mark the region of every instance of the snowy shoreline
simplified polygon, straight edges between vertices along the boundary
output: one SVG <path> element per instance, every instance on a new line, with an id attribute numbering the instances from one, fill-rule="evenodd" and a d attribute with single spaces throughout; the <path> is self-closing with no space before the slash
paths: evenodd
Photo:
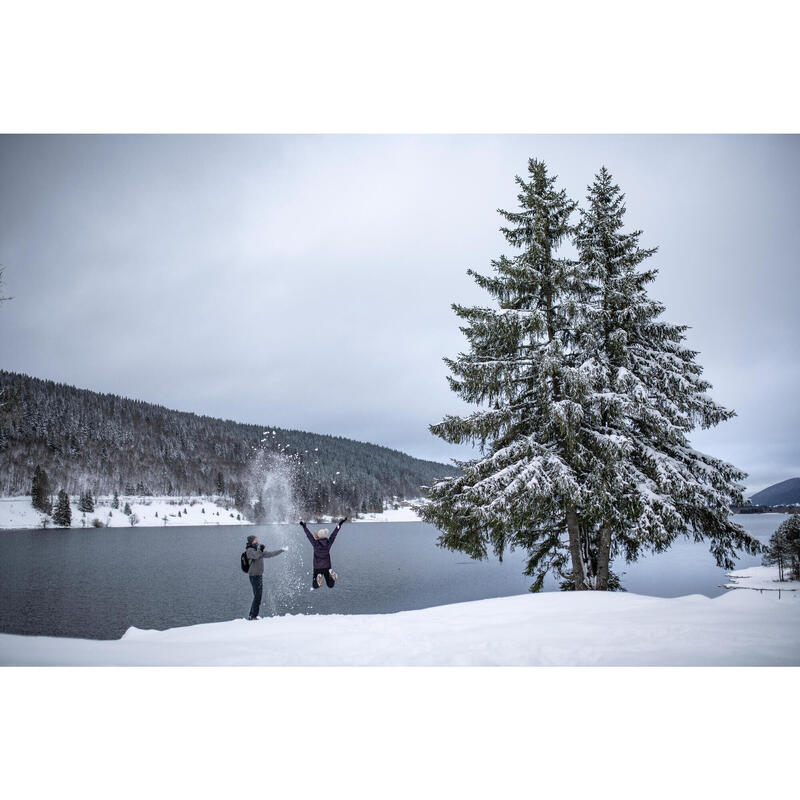
<path id="1" fill-rule="evenodd" d="M 781 599 L 773 592 L 732 591 L 713 600 L 699 594 L 670 599 L 624 593 L 558 592 L 498 598 L 381 615 L 289 615 L 250 622 L 243 619 L 159 631 L 130 628 L 120 640 L 104 641 L 0 634 L 0 665 L 177 666 L 181 665 L 374 666 L 392 665 L 663 666 L 713 666 L 800 665 L 800 602 L 789 593 Z"/>
<path id="2" fill-rule="evenodd" d="M 96 498 L 94 511 L 84 513 L 79 510 L 77 497 L 71 497 L 72 529 L 92 528 L 95 519 L 102 523 L 102 527 L 131 527 L 130 517 L 124 513 L 125 503 L 129 504 L 132 514 L 136 515 L 136 527 L 192 526 L 205 525 L 251 525 L 236 509 L 225 504 L 222 498 L 203 496 L 178 497 L 136 496 L 119 496 L 119 508 L 112 508 L 112 497 Z M 30 496 L 0 497 L 0 530 L 58 528 L 47 515 L 32 506 Z"/>
<path id="3" fill-rule="evenodd" d="M 755 566 L 738 570 L 732 573 L 727 573 L 726 577 L 731 578 L 730 582 L 723 585 L 725 589 L 737 589 L 776 592 L 800 592 L 800 581 L 779 581 L 777 567 L 763 566 Z"/>
<path id="4" fill-rule="evenodd" d="M 136 515 L 136 527 L 192 526 L 211 525 L 254 525 L 234 507 L 218 496 L 197 496 L 185 497 L 129 496 L 119 496 L 119 508 L 112 508 L 112 497 L 97 498 L 94 511 L 84 513 L 79 510 L 77 496 L 70 498 L 72 517 L 71 529 L 99 527 L 92 524 L 95 519 L 102 523 L 102 527 L 130 527 L 130 517 L 122 512 L 127 502 L 132 513 Z M 50 517 L 32 506 L 30 496 L 0 497 L 0 530 L 39 530 L 45 528 L 56 528 Z M 417 522 L 421 520 L 411 504 L 422 500 L 393 502 L 380 513 L 365 513 L 353 518 L 351 522 Z M 324 524 L 335 522 L 335 517 L 323 515 L 308 521 L 312 524 Z"/>

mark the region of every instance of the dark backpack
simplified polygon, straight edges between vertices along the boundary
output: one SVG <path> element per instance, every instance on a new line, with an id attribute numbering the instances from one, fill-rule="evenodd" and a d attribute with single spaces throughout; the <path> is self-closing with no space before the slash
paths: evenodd
<path id="1" fill-rule="evenodd" d="M 243 572 L 248 573 L 250 566 L 250 561 L 246 554 L 246 551 L 241 554 L 240 561 L 241 568 Z"/>

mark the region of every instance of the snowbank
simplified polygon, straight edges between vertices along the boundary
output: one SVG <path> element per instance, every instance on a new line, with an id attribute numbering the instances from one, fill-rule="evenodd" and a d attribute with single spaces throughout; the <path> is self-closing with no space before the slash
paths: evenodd
<path id="1" fill-rule="evenodd" d="M 130 504 L 131 509 L 137 518 L 139 527 L 150 527 L 168 525 L 236 525 L 249 524 L 234 507 L 227 509 L 223 505 L 208 497 L 190 497 L 186 498 L 125 496 L 119 498 L 119 509 L 111 508 L 112 497 L 97 498 L 94 512 L 84 513 L 78 510 L 78 497 L 71 498 L 72 528 L 92 527 L 92 522 L 95 518 L 102 522 L 104 527 L 130 527 L 130 518 L 122 512 L 126 502 Z M 38 529 L 43 527 L 46 519 L 48 527 L 55 527 L 50 517 L 32 507 L 30 496 L 0 498 L 0 529 Z"/>
<path id="2" fill-rule="evenodd" d="M 129 629 L 119 641 L 101 641 L 0 635 L 0 665 L 580 665 L 800 665 L 800 604 L 769 593 L 735 591 L 714 599 L 698 595 L 666 599 L 623 593 L 549 593 L 493 599 L 385 615 L 326 615 L 273 617 L 254 622 L 238 620 L 159 631 Z"/>
<path id="3" fill-rule="evenodd" d="M 738 570 L 734 573 L 730 573 L 725 576 L 731 579 L 730 583 L 725 584 L 725 588 L 732 589 L 748 589 L 762 591 L 770 591 L 791 592 L 789 596 L 800 600 L 800 581 L 778 581 L 778 567 L 754 566 L 744 569 Z"/>

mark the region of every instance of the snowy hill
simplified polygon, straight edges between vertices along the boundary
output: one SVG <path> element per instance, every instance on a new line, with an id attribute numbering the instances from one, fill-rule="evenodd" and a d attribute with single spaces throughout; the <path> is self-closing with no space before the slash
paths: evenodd
<path id="1" fill-rule="evenodd" d="M 581 592 L 529 594 L 384 615 L 328 615 L 272 617 L 255 622 L 237 620 L 159 631 L 131 629 L 118 641 L 103 641 L 0 635 L 0 665 L 559 665 L 800 665 L 800 602 L 790 593 L 779 599 L 774 592 L 735 591 L 714 599 L 697 595 L 666 599 L 623 593 Z"/>
<path id="2" fill-rule="evenodd" d="M 750 499 L 754 505 L 761 505 L 768 506 L 800 504 L 800 477 L 796 477 L 772 485 L 754 494 Z"/>
<path id="3" fill-rule="evenodd" d="M 63 487 L 71 496 L 87 489 L 94 495 L 124 494 L 181 496 L 223 494 L 232 498 L 239 511 L 254 519 L 252 505 L 263 487 L 263 474 L 257 463 L 259 454 L 294 464 L 292 483 L 297 504 L 306 514 L 379 513 L 386 498 L 419 496 L 421 487 L 455 471 L 455 467 L 416 458 L 386 447 L 335 436 L 242 423 L 168 409 L 157 405 L 0 370 L 0 391 L 4 396 L 0 415 L 0 494 L 13 497 L 30 491 L 34 467 L 38 464 L 46 471 L 53 494 Z"/>

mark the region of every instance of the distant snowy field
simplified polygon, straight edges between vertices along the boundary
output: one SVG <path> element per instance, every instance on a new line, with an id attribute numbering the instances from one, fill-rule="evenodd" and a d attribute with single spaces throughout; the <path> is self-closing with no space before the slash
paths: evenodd
<path id="1" fill-rule="evenodd" d="M 106 527 L 130 527 L 130 518 L 122 512 L 125 502 L 129 502 L 132 512 L 137 516 L 137 527 L 162 527 L 165 523 L 170 526 L 179 525 L 191 526 L 202 525 L 248 525 L 253 524 L 245 519 L 235 507 L 226 507 L 220 499 L 198 496 L 185 498 L 128 496 L 120 498 L 120 509 L 112 509 L 110 497 L 103 497 L 96 501 L 94 511 L 85 514 L 78 509 L 78 497 L 71 498 L 72 528 L 92 527 L 92 520 L 97 519 Z M 55 527 L 49 517 L 32 507 L 30 496 L 0 498 L 0 529 L 41 529 L 46 518 L 48 527 Z M 369 513 L 353 518 L 352 522 L 415 522 L 421 519 L 409 502 L 402 502 L 395 507 L 392 503 L 381 513 Z M 310 521 L 315 524 L 334 522 L 334 518 L 325 515 Z"/>
<path id="2" fill-rule="evenodd" d="M 419 515 L 410 504 L 408 505 L 400 505 L 396 508 L 391 507 L 387 508 L 381 513 L 368 513 L 362 514 L 352 520 L 355 522 L 378 522 L 382 521 L 389 522 L 416 522 L 421 520 Z M 417 503 L 422 501 L 413 501 Z"/>
<path id="3" fill-rule="evenodd" d="M 698 595 L 665 599 L 625 593 L 577 592 L 530 594 L 382 615 L 291 615 L 250 622 L 243 619 L 160 631 L 129 629 L 119 641 L 104 641 L 0 635 L 0 664 L 9 665 L 460 665 L 690 666 L 733 665 L 800 665 L 800 603 L 795 592 L 781 595 L 771 592 L 733 591 L 714 599 Z"/>
<path id="4" fill-rule="evenodd" d="M 800 599 L 800 581 L 778 581 L 777 567 L 754 566 L 726 574 L 732 580 L 724 585 L 727 589 L 746 589 L 762 591 L 794 592 Z"/>
<path id="5" fill-rule="evenodd" d="M 112 499 L 104 497 L 95 502 L 95 511 L 84 513 L 78 510 L 78 497 L 71 498 L 72 528 L 92 527 L 92 520 L 97 519 L 106 527 L 130 527 L 130 519 L 123 511 L 125 503 L 129 502 L 132 511 L 138 519 L 137 526 L 146 527 L 169 525 L 250 525 L 235 508 L 227 508 L 212 498 L 204 497 L 177 498 L 173 497 L 120 497 L 120 508 L 114 510 L 111 506 Z M 44 520 L 48 519 L 47 526 L 54 527 L 52 521 L 41 512 L 33 508 L 29 496 L 0 498 L 0 529 L 38 529 L 44 527 Z"/>

